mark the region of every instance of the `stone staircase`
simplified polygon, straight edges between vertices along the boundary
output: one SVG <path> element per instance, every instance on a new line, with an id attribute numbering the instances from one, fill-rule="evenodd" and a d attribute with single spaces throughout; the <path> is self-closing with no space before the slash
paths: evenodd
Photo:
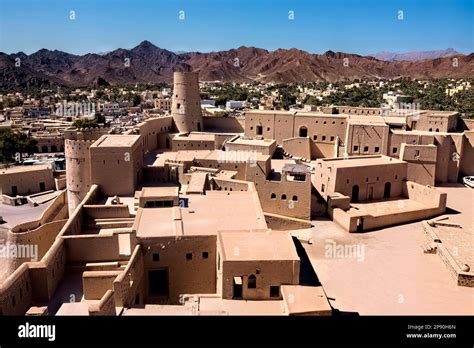
<path id="1" fill-rule="evenodd" d="M 130 217 L 131 218 L 99 218 L 88 220 L 84 227 L 89 230 L 112 229 L 117 229 L 130 228 L 133 226 L 134 218 Z"/>

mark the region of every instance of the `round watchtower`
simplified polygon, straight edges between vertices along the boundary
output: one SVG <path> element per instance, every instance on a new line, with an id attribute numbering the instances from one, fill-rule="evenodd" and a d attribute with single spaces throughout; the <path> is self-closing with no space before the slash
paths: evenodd
<path id="1" fill-rule="evenodd" d="M 199 77 L 197 72 L 174 72 L 174 86 L 172 102 L 172 116 L 177 129 L 181 132 L 203 131 L 203 122 L 200 99 L 199 88 Z"/>
<path id="2" fill-rule="evenodd" d="M 90 167 L 91 165 L 89 148 L 100 136 L 107 133 L 107 130 L 102 128 L 95 129 L 73 130 L 65 130 L 65 147 L 66 169 L 66 185 L 68 197 L 68 202 L 69 216 L 71 216 L 75 209 L 81 202 L 89 191 L 91 184 L 91 172 Z"/>

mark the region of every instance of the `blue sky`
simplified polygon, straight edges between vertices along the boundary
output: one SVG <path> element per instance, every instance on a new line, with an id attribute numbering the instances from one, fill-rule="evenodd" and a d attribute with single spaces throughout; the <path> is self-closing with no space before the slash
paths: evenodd
<path id="1" fill-rule="evenodd" d="M 0 0 L 0 51 L 9 53 L 21 51 L 29 54 L 42 48 L 55 49 L 77 54 L 108 51 L 118 48 L 132 48 L 142 41 L 148 40 L 160 47 L 175 51 L 199 51 L 204 52 L 234 48 L 244 45 L 265 48 L 270 50 L 294 47 L 316 53 L 321 53 L 330 50 L 362 54 L 390 51 L 399 52 L 453 48 L 464 53 L 474 52 L 474 0 Z M 179 20 L 179 10 L 184 10 L 185 20 Z M 76 20 L 69 20 L 70 11 L 75 11 Z M 289 11 L 294 11 L 294 21 L 288 18 Z M 403 20 L 398 19 L 399 11 L 403 11 Z"/>

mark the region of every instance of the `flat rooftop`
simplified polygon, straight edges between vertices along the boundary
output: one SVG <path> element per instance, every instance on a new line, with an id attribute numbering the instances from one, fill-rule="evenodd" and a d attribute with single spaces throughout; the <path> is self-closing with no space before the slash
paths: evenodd
<path id="1" fill-rule="evenodd" d="M 311 286 L 289 285 L 283 285 L 281 288 L 282 295 L 284 299 L 285 310 L 286 314 L 292 314 L 319 313 L 322 315 L 331 315 L 332 309 L 322 287 L 320 286 Z"/>
<path id="2" fill-rule="evenodd" d="M 399 125 L 405 125 L 406 123 L 406 117 L 400 116 L 382 115 L 383 120 L 386 124 Z"/>
<path id="3" fill-rule="evenodd" d="M 430 110 L 422 110 L 427 113 L 425 114 L 426 116 L 445 117 L 449 117 L 454 116 L 460 114 L 456 111 L 448 111 Z"/>
<path id="4" fill-rule="evenodd" d="M 470 273 L 474 273 L 474 242 L 473 217 L 474 206 L 471 202 L 474 202 L 474 189 L 466 187 L 460 184 L 449 184 L 442 187 L 437 187 L 438 190 L 447 194 L 447 206 L 455 211 L 460 213 L 449 214 L 449 212 L 433 220 L 441 222 L 439 223 L 458 224 L 458 228 L 447 225 L 434 225 L 431 230 L 436 234 L 459 267 L 462 268 L 464 264 L 470 265 Z M 469 201 L 472 204 L 465 204 Z"/>
<path id="5" fill-rule="evenodd" d="M 246 191 L 225 192 L 219 191 L 207 191 L 205 195 L 180 195 L 180 198 L 188 198 L 188 207 L 152 208 L 139 208 L 133 229 L 137 231 L 137 237 L 146 238 L 154 237 L 192 235 L 216 235 L 218 231 L 238 227 L 242 229 L 254 230 L 267 228 L 265 218 L 256 192 Z"/>
<path id="6" fill-rule="evenodd" d="M 275 114 L 284 115 L 288 115 L 288 116 L 296 114 L 296 112 L 290 111 L 272 110 L 249 110 L 244 112 L 246 113 L 244 114 L 256 114 L 254 115 L 260 114 L 264 114 L 271 115 Z"/>
<path id="7" fill-rule="evenodd" d="M 233 140 L 227 142 L 233 144 L 245 145 L 264 146 L 268 147 L 273 145 L 276 141 L 277 140 L 269 139 L 259 139 L 243 137 L 240 137 Z"/>
<path id="8" fill-rule="evenodd" d="M 157 155 L 155 160 L 151 166 L 163 166 L 166 161 L 187 162 L 191 162 L 197 158 L 206 158 L 210 156 L 211 150 L 183 150 L 185 151 L 169 152 L 165 152 Z"/>
<path id="9" fill-rule="evenodd" d="M 225 157 L 225 152 L 218 150 L 182 150 L 184 151 L 170 152 L 166 152 L 158 155 L 152 166 L 163 166 L 167 160 L 171 161 L 182 162 L 191 162 L 195 160 L 211 160 L 216 161 L 220 160 L 220 156 Z M 256 159 L 258 161 L 265 161 L 271 156 L 265 155 L 258 152 L 252 154 L 252 159 Z"/>
<path id="10" fill-rule="evenodd" d="M 337 118 L 345 120 L 346 118 L 347 120 L 347 115 L 345 114 L 334 114 L 319 112 L 310 112 L 298 111 L 297 113 L 296 111 L 296 116 L 313 117 L 333 118 Z"/>
<path id="11" fill-rule="evenodd" d="M 312 240 L 312 244 L 302 243 L 333 307 L 343 312 L 357 312 L 361 315 L 472 315 L 474 311 L 473 292 L 472 288 L 458 286 L 450 272 L 438 254 L 423 254 L 423 247 L 431 242 L 426 238 L 421 222 L 400 225 L 381 229 L 373 232 L 357 233 L 349 233 L 333 222 L 327 219 L 319 219 L 311 222 L 315 226 L 310 229 L 298 231 L 308 233 Z M 352 248 L 353 253 L 340 256 L 327 254 L 328 247 L 333 247 L 334 243 L 336 248 Z M 360 255 L 354 251 L 357 246 L 361 251 Z M 465 210 L 461 213 L 453 216 L 465 215 Z M 349 289 L 348 279 L 352 281 Z M 452 193 L 448 192 L 448 201 Z M 459 196 L 465 201 L 466 197 Z"/>
<path id="12" fill-rule="evenodd" d="M 250 110 L 245 112 L 245 114 L 256 115 L 262 114 L 265 115 L 274 115 L 287 116 L 310 117 L 321 117 L 346 119 L 346 114 L 333 114 L 314 111 L 290 111 L 268 110 Z"/>
<path id="13" fill-rule="evenodd" d="M 158 187 L 144 187 L 141 192 L 140 197 L 146 198 L 149 197 L 163 197 L 178 196 L 179 188 L 176 186 L 162 186 Z"/>
<path id="14" fill-rule="evenodd" d="M 371 125 L 386 126 L 386 124 L 383 117 L 378 115 L 351 115 L 353 114 L 346 116 L 348 117 L 348 121 L 350 124 L 363 125 Z"/>
<path id="15" fill-rule="evenodd" d="M 222 250 L 222 258 L 226 261 L 252 261 L 257 260 L 268 261 L 291 260 L 300 260 L 290 234 L 284 232 L 260 231 L 255 231 L 241 230 L 239 231 L 223 231 L 219 233 L 219 240 Z"/>
<path id="16" fill-rule="evenodd" d="M 375 166 L 391 164 L 398 164 L 405 163 L 404 161 L 394 158 L 386 156 L 376 156 L 362 156 L 342 158 L 334 158 L 322 159 L 317 161 L 321 161 L 336 168 L 358 167 Z"/>
<path id="17" fill-rule="evenodd" d="M 114 135 L 106 134 L 101 136 L 98 140 L 91 145 L 91 147 L 99 147 L 103 148 L 112 147 L 130 147 L 140 140 L 140 135 Z"/>

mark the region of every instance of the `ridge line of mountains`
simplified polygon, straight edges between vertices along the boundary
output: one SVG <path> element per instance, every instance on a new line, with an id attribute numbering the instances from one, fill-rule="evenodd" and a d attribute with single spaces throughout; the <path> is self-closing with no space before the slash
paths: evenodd
<path id="1" fill-rule="evenodd" d="M 103 54 L 74 55 L 60 51 L 43 49 L 29 55 L 22 52 L 12 54 L 0 53 L 0 88 L 12 89 L 20 87 L 51 87 L 57 85 L 76 87 L 92 86 L 97 84 L 123 85 L 149 83 L 172 82 L 173 71 L 199 71 L 201 81 L 248 82 L 254 81 L 284 83 L 319 82 L 334 82 L 344 80 L 377 80 L 403 78 L 409 79 L 474 78 L 474 53 L 464 55 L 449 49 L 445 51 L 431 51 L 439 58 L 425 59 L 431 54 L 418 55 L 420 60 L 400 60 L 403 54 L 395 57 L 393 53 L 381 52 L 379 58 L 339 52 L 328 51 L 323 54 L 314 54 L 298 49 L 281 49 L 270 51 L 259 48 L 242 46 L 236 49 L 204 53 L 194 52 L 176 53 L 157 47 L 148 41 L 144 41 L 132 49 L 119 49 Z"/>

